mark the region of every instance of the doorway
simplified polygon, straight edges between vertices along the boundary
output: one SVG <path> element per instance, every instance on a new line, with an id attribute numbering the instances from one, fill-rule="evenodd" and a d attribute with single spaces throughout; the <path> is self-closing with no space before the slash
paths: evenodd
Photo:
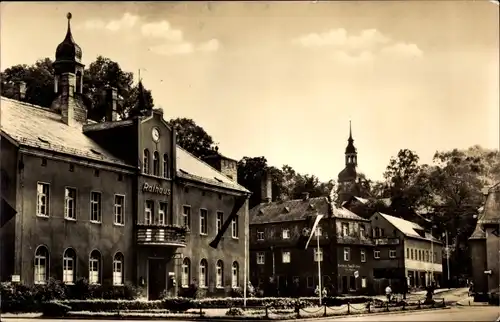
<path id="1" fill-rule="evenodd" d="M 348 293 L 348 281 L 347 276 L 342 276 L 342 280 L 341 291 L 342 294 Z"/>
<path id="2" fill-rule="evenodd" d="M 148 261 L 148 300 L 155 300 L 159 299 L 166 288 L 166 264 L 164 259 L 154 259 L 150 258 Z"/>

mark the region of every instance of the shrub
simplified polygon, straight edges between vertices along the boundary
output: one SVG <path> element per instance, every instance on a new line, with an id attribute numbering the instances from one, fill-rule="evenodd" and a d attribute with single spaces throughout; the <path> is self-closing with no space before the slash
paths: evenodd
<path id="1" fill-rule="evenodd" d="M 63 317 L 67 315 L 67 314 L 71 309 L 71 307 L 67 305 L 60 303 L 56 301 L 51 301 L 44 304 L 42 308 L 43 316 L 46 317 Z"/>
<path id="2" fill-rule="evenodd" d="M 181 287 L 178 292 L 178 295 L 181 297 L 192 298 L 192 299 L 199 298 L 200 296 L 199 291 L 199 287 L 197 282 L 195 280 L 194 282 L 190 284 L 188 288 L 183 288 Z"/>
<path id="3" fill-rule="evenodd" d="M 233 308 L 235 307 L 231 308 L 226 312 L 227 317 L 228 316 L 243 316 L 244 314 L 243 310 L 240 308 Z"/>

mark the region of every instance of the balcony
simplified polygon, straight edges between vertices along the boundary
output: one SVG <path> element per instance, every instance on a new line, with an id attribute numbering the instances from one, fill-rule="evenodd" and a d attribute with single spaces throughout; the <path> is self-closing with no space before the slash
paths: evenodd
<path id="1" fill-rule="evenodd" d="M 148 225 L 138 224 L 137 227 L 137 244 L 147 246 L 161 246 L 182 247 L 186 247 L 186 229 L 183 227 L 174 226 L 156 225 Z"/>
<path id="2" fill-rule="evenodd" d="M 375 245 L 399 245 L 400 243 L 400 242 L 399 238 L 395 237 L 391 237 L 393 238 L 374 238 Z"/>

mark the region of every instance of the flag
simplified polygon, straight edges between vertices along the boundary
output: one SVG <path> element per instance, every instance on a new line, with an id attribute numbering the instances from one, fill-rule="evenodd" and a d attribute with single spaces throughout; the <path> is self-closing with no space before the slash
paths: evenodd
<path id="1" fill-rule="evenodd" d="M 233 207 L 232 211 L 229 216 L 224 223 L 221 228 L 217 235 L 214 239 L 209 245 L 213 248 L 217 248 L 219 243 L 223 236 L 226 231 L 229 227 L 233 218 L 235 218 L 238 212 L 243 206 L 245 203 L 247 199 L 247 195 L 243 195 L 235 198 L 235 203 Z"/>
<path id="2" fill-rule="evenodd" d="M 297 247 L 303 249 L 307 249 L 308 245 L 309 244 L 312 237 L 313 236 L 320 221 L 324 216 L 325 215 L 317 214 L 315 218 L 314 217 L 310 217 L 306 222 L 306 224 L 302 231 L 302 233 L 298 240 Z M 314 222 L 312 219 L 314 218 Z"/>

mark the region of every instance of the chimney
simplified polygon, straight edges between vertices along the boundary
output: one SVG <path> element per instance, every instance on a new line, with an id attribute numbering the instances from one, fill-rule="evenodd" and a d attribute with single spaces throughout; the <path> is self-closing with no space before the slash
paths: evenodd
<path id="1" fill-rule="evenodd" d="M 22 81 L 18 81 L 16 82 L 15 83 L 15 99 L 21 101 L 22 101 L 25 99 L 26 91 L 26 82 Z"/>
<path id="2" fill-rule="evenodd" d="M 309 199 L 309 192 L 303 192 L 302 195 L 302 199 L 305 201 Z"/>
<path id="3" fill-rule="evenodd" d="M 75 84 L 76 79 L 75 78 L 75 74 L 71 73 L 63 73 L 61 76 L 61 88 L 59 89 L 61 93 L 61 110 L 62 120 L 65 124 L 70 125 L 74 124 L 75 116 L 75 102 L 74 98 Z"/>
<path id="4" fill-rule="evenodd" d="M 268 171 L 264 171 L 264 172 L 261 179 L 261 196 L 262 202 L 269 203 L 272 201 L 272 182 L 270 173 Z"/>
<path id="5" fill-rule="evenodd" d="M 117 88 L 111 87 L 106 87 L 105 90 L 106 111 L 105 120 L 107 122 L 111 122 L 116 121 L 118 120 L 117 107 L 118 94 L 117 93 Z"/>

